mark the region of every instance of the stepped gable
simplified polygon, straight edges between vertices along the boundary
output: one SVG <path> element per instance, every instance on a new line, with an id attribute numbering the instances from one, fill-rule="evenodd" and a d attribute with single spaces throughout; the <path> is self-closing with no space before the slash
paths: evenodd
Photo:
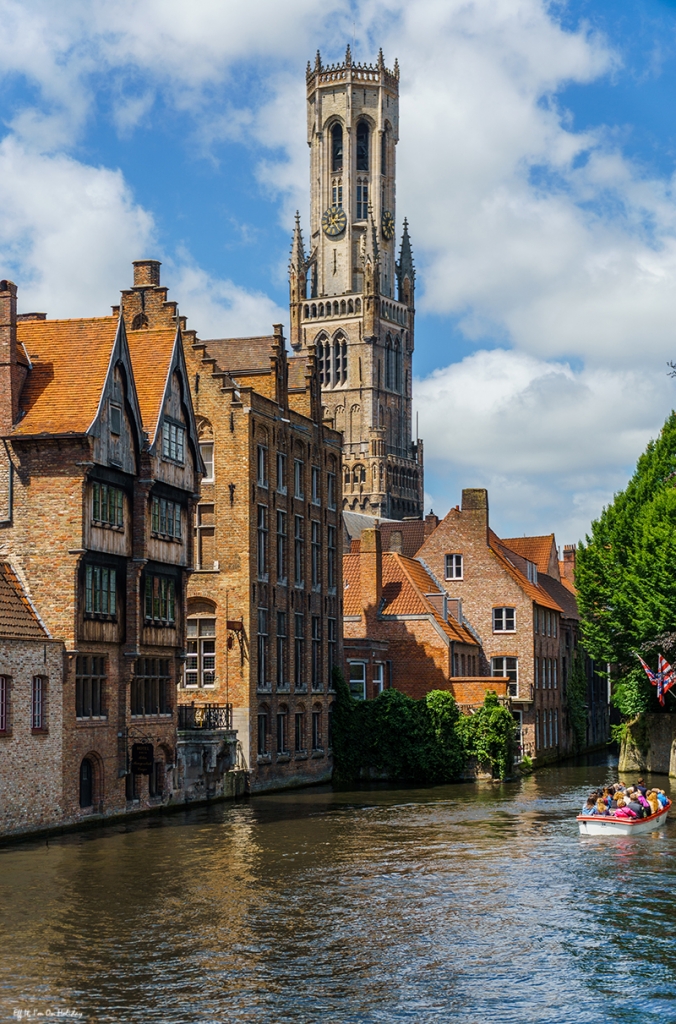
<path id="1" fill-rule="evenodd" d="M 0 564 L 0 637 L 18 639 L 41 640 L 47 639 L 49 635 L 37 615 L 10 563 L 3 560 Z"/>
<path id="2" fill-rule="evenodd" d="M 119 322 L 116 316 L 96 318 L 60 320 L 18 320 L 17 325 L 17 339 L 25 347 L 32 365 L 20 396 L 20 407 L 24 414 L 12 431 L 12 435 L 25 436 L 63 434 L 85 434 L 95 419 L 108 370 Z"/>

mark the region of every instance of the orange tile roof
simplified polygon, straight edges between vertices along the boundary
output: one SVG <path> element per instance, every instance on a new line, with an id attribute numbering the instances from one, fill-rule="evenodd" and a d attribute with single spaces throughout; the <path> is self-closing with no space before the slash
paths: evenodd
<path id="1" fill-rule="evenodd" d="M 545 536 L 523 537 L 507 539 L 501 538 L 499 542 L 520 556 L 527 559 L 535 564 L 539 572 L 548 573 L 552 549 L 554 542 L 554 533 Z"/>
<path id="2" fill-rule="evenodd" d="M 246 371 L 270 372 L 271 365 L 270 360 L 273 353 L 274 335 L 245 338 L 201 340 L 201 344 L 207 345 L 208 355 L 216 360 L 219 367 L 222 371 L 233 374 Z"/>
<path id="3" fill-rule="evenodd" d="M 559 561 L 559 567 L 561 584 L 567 588 L 570 592 L 576 596 L 577 594 L 576 588 L 574 584 L 565 574 L 566 563 L 563 561 Z"/>
<path id="4" fill-rule="evenodd" d="M 0 562 L 0 636 L 9 638 L 22 639 L 44 640 L 49 635 L 40 621 L 11 565 L 6 562 Z"/>
<path id="5" fill-rule="evenodd" d="M 158 426 L 171 358 L 173 353 L 177 330 L 175 325 L 167 328 L 132 330 L 127 335 L 135 383 L 144 430 L 148 433 L 151 445 L 154 440 Z"/>
<path id="6" fill-rule="evenodd" d="M 361 615 L 362 610 L 360 588 L 360 557 L 359 552 L 343 555 L 344 615 Z"/>
<path id="7" fill-rule="evenodd" d="M 527 578 L 508 558 L 500 548 L 502 542 L 493 531 L 489 529 L 489 545 L 494 555 L 527 595 L 537 604 L 559 612 L 563 611 L 560 607 L 547 593 L 540 585 L 531 583 Z"/>
<path id="8" fill-rule="evenodd" d="M 20 407 L 26 413 L 13 430 L 14 435 L 65 434 L 82 434 L 86 432 L 96 415 L 109 364 L 119 320 L 113 316 L 89 319 L 24 321 L 17 324 L 17 338 L 25 346 L 32 363 L 20 400 Z"/>
<path id="9" fill-rule="evenodd" d="M 288 385 L 289 389 L 305 389 L 306 385 L 307 357 L 292 357 L 288 359 Z"/>

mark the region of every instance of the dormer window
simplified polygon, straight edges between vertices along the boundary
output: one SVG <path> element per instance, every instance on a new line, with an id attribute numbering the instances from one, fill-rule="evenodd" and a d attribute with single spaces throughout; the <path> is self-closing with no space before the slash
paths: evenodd
<path id="1" fill-rule="evenodd" d="M 538 577 L 537 568 L 535 564 L 529 561 L 526 562 L 527 570 L 527 578 L 531 583 L 536 584 L 538 583 Z"/>
<path id="2" fill-rule="evenodd" d="M 122 417 L 122 411 L 120 406 L 111 403 L 109 407 L 110 418 L 110 430 L 113 435 L 121 435 Z"/>
<path id="3" fill-rule="evenodd" d="M 163 428 L 162 447 L 163 457 L 182 464 L 184 463 L 185 438 L 185 430 L 183 426 L 168 420 L 165 420 Z"/>

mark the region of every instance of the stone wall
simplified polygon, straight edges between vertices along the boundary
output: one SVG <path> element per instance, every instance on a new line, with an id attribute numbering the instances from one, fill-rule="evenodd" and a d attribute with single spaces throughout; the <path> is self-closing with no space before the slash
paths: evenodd
<path id="1" fill-rule="evenodd" d="M 676 714 L 657 714 L 642 715 L 628 725 L 625 737 L 621 745 L 619 764 L 619 772 L 644 772 L 667 775 L 676 777 Z"/>

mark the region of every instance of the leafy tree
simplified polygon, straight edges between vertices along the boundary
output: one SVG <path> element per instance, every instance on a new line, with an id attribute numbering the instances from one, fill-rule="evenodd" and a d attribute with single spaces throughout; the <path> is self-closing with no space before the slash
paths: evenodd
<path id="1" fill-rule="evenodd" d="M 479 764 L 489 768 L 494 777 L 504 778 L 511 773 L 514 759 L 516 740 L 516 727 L 514 718 L 508 709 L 501 704 L 495 692 L 487 691 L 483 706 L 470 716 L 463 716 L 462 724 L 468 755 L 476 757 Z"/>
<path id="2" fill-rule="evenodd" d="M 636 470 L 626 489 L 618 494 L 592 525 L 591 534 L 579 548 L 576 572 L 576 581 L 585 647 L 596 660 L 617 663 L 621 680 L 615 689 L 613 701 L 624 715 L 631 716 L 647 710 L 660 710 L 654 691 L 636 660 L 635 652 L 651 653 L 656 647 L 656 638 L 676 632 L 676 433 L 676 414 L 672 412 L 656 441 L 651 442 L 638 461 Z"/>

